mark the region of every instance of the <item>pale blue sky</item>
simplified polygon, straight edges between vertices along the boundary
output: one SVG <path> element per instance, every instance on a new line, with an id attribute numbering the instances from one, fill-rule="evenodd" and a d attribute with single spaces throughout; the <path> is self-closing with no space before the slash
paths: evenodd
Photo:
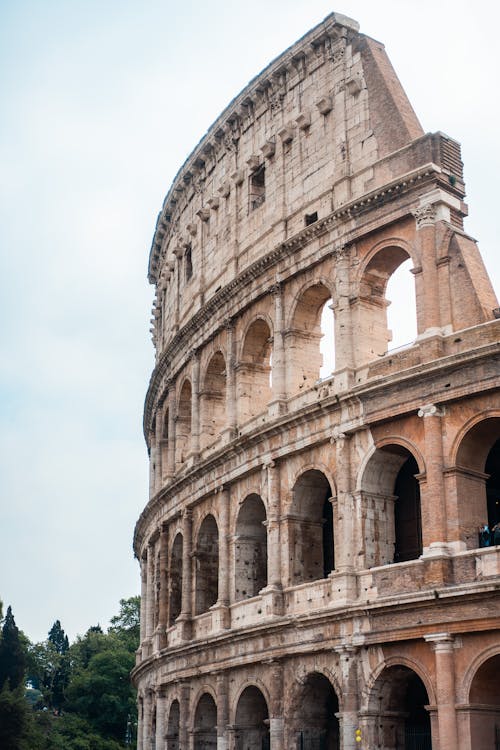
<path id="1" fill-rule="evenodd" d="M 489 1 L 465 2 L 458 0 L 346 0 L 335 7 L 321 0 L 255 0 L 251 2 L 132 2 L 112 0 L 4 0 L 0 2 L 0 316 L 0 599 L 12 606 L 19 626 L 35 639 L 42 639 L 57 618 L 72 638 L 97 622 L 104 624 L 117 609 L 118 599 L 139 592 L 139 578 L 131 547 L 134 523 L 147 498 L 147 461 L 142 436 L 142 404 L 154 358 L 148 332 L 152 291 L 146 281 L 147 260 L 156 217 L 174 174 L 219 112 L 268 62 L 334 9 L 359 20 L 363 32 L 382 41 L 426 131 L 441 130 L 462 142 L 470 213 L 467 230 L 477 238 L 497 290 L 500 286 L 495 178 L 499 174 L 497 77 L 500 71 L 497 35 L 499 12 Z"/>

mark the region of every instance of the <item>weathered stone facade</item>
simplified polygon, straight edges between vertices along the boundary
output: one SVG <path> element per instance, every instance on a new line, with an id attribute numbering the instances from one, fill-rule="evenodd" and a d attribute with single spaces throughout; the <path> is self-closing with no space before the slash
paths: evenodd
<path id="1" fill-rule="evenodd" d="M 257 76 L 220 116 L 179 171 L 158 218 L 148 270 L 156 291 L 152 330 L 157 358 L 145 404 L 144 429 L 151 456 L 151 497 L 136 526 L 134 547 L 142 569 L 141 645 L 133 678 L 139 692 L 139 748 L 162 750 L 292 750 L 372 748 L 431 748 L 435 750 L 493 750 L 500 734 L 500 546 L 479 546 L 478 527 L 500 521 L 500 444 L 499 357 L 500 310 L 475 242 L 463 232 L 464 188 L 459 144 L 442 133 L 424 134 L 381 44 L 359 33 L 355 21 L 333 13 Z M 413 264 L 418 335 L 410 346 L 389 352 L 386 289 L 391 275 L 408 258 Z M 334 309 L 335 368 L 332 376 L 319 380 L 321 313 L 327 303 Z"/>

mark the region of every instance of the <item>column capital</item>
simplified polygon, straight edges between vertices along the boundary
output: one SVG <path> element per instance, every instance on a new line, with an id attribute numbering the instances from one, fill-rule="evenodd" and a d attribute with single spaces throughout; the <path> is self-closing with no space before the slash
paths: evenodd
<path id="1" fill-rule="evenodd" d="M 421 406 L 418 411 L 418 417 L 425 418 L 435 416 L 440 417 L 444 416 L 445 412 L 443 408 L 439 407 L 432 403 Z"/>
<path id="2" fill-rule="evenodd" d="M 417 230 L 419 230 L 426 226 L 432 226 L 436 223 L 437 217 L 437 206 L 433 203 L 428 203 L 413 210 L 412 213 L 416 221 Z"/>
<path id="3" fill-rule="evenodd" d="M 440 632 L 438 633 L 433 633 L 424 635 L 424 640 L 430 644 L 434 651 L 439 652 L 450 652 L 453 650 L 455 643 L 455 637 L 451 634 L 447 632 Z"/>

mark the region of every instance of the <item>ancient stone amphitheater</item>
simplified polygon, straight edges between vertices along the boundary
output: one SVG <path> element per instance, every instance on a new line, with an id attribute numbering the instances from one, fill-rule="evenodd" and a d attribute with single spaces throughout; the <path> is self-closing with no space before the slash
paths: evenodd
<path id="1" fill-rule="evenodd" d="M 145 402 L 144 427 L 151 458 L 151 493 L 135 529 L 134 547 L 142 570 L 141 644 L 133 677 L 139 696 L 139 749 L 144 750 L 347 750 L 355 747 L 390 750 L 494 750 L 500 746 L 500 627 L 499 612 L 500 532 L 478 535 L 479 528 L 500 522 L 499 308 L 475 242 L 463 231 L 464 185 L 459 143 L 443 133 L 425 134 L 380 43 L 360 33 L 356 21 L 333 13 L 263 70 L 226 108 L 179 170 L 159 215 L 149 261 L 149 277 L 156 290 L 153 324 L 156 363 Z M 416 317 L 416 335 L 410 345 L 389 351 L 387 286 L 394 272 L 409 259 L 415 294 L 407 312 Z M 334 364 L 320 376 L 322 324 L 329 315 Z"/>

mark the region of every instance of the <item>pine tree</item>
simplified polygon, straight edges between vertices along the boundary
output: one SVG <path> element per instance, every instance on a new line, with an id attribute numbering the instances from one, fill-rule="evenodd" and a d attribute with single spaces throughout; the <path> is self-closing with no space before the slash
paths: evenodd
<path id="1" fill-rule="evenodd" d="M 68 638 L 63 629 L 59 620 L 55 621 L 48 634 L 47 644 L 53 651 L 53 656 L 49 668 L 44 676 L 44 685 L 46 689 L 46 696 L 51 706 L 58 711 L 62 708 L 65 702 L 65 694 L 70 675 L 69 646 Z"/>
<path id="2" fill-rule="evenodd" d="M 8 686 L 12 691 L 22 683 L 26 668 L 26 656 L 19 637 L 19 631 L 15 623 L 11 608 L 9 605 L 2 629 L 2 634 L 0 642 L 0 690 L 8 679 L 9 683 Z"/>

